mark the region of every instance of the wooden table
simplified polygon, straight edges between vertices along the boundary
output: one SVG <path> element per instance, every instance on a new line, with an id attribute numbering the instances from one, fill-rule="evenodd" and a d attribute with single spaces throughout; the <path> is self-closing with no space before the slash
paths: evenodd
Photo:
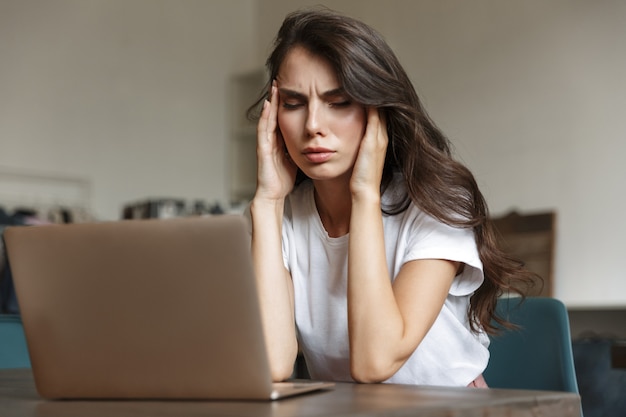
<path id="1" fill-rule="evenodd" d="M 0 416 L 5 417 L 79 417 L 177 416 L 240 416 L 269 417 L 356 416 L 360 417 L 387 416 L 401 417 L 410 416 L 505 416 L 509 417 L 534 416 L 580 417 L 580 398 L 577 394 L 557 392 L 489 389 L 424 387 L 384 384 L 360 384 L 340 383 L 333 389 L 271 402 L 267 401 L 47 401 L 39 398 L 35 390 L 31 370 L 0 370 Z"/>

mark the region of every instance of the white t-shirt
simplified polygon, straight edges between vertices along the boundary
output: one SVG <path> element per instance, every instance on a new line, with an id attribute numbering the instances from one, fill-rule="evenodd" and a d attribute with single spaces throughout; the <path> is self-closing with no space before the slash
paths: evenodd
<path id="1" fill-rule="evenodd" d="M 466 265 L 462 273 L 455 278 L 442 310 L 429 332 L 404 365 L 386 382 L 395 383 L 452 386 L 466 386 L 483 372 L 489 359 L 488 338 L 484 333 L 477 334 L 470 331 L 468 313 L 470 295 L 483 283 L 482 263 L 479 258 L 472 229 L 450 227 L 426 214 L 412 204 L 407 210 L 395 216 L 383 215 L 384 236 L 389 273 L 393 281 L 404 263 L 412 260 L 434 258 L 461 262 Z M 286 199 L 283 227 L 283 257 L 293 281 L 295 298 L 295 316 L 299 340 L 311 377 L 315 379 L 338 381 L 352 381 L 349 366 L 349 345 L 347 319 L 347 264 L 349 235 L 336 238 L 329 237 L 322 224 L 315 205 L 312 182 L 306 181 L 298 186 Z M 390 193 L 399 191 L 396 184 L 383 195 L 383 203 L 387 201 Z"/>

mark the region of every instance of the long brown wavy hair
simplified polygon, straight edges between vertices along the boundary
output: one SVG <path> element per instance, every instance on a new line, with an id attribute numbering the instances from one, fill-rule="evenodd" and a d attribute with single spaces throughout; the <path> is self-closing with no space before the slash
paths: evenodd
<path id="1" fill-rule="evenodd" d="M 408 194 L 389 206 L 383 207 L 383 212 L 389 216 L 406 210 L 412 202 L 430 215 L 451 226 L 473 228 L 479 255 L 483 265 L 485 281 L 472 296 L 468 313 L 472 330 L 476 331 L 481 328 L 490 333 L 498 332 L 493 320 L 506 327 L 511 325 L 503 318 L 495 315 L 496 299 L 505 293 L 515 293 L 523 297 L 538 278 L 535 274 L 524 269 L 522 263 L 512 258 L 498 248 L 495 231 L 489 218 L 487 205 L 471 171 L 453 158 L 449 141 L 435 125 L 423 107 L 411 82 L 394 53 L 379 33 L 361 21 L 324 8 L 301 9 L 287 15 L 276 37 L 273 50 L 265 63 L 270 76 L 261 98 L 249 109 L 248 116 L 253 117 L 261 102 L 268 96 L 267 92 L 287 54 L 296 46 L 303 47 L 312 53 L 325 58 L 331 63 L 343 88 L 350 99 L 367 107 L 377 107 L 386 119 L 389 140 L 381 185 L 381 193 L 388 187 L 395 173 L 402 173 Z M 306 177 L 299 170 L 296 183 L 300 182 Z"/>

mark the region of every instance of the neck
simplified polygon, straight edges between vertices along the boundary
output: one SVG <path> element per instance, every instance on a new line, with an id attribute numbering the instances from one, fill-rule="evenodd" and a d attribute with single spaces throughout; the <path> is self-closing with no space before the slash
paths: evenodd
<path id="1" fill-rule="evenodd" d="M 348 185 L 326 182 L 314 182 L 314 194 L 316 207 L 323 226 L 330 237 L 339 237 L 345 235 L 349 232 L 351 209 L 351 197 Z"/>

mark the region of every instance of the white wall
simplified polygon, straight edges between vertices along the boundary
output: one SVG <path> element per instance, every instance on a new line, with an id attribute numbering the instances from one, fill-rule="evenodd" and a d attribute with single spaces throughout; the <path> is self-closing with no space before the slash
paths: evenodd
<path id="1" fill-rule="evenodd" d="M 98 219 L 119 219 L 123 204 L 147 197 L 205 198 L 209 201 L 227 201 L 227 159 L 229 81 L 234 72 L 248 70 L 255 62 L 255 4 L 253 0 L 215 1 L 191 0 L 0 0 L 0 166 L 4 171 L 31 172 L 85 180 L 91 184 L 91 205 Z"/>
<path id="2" fill-rule="evenodd" d="M 555 294 L 571 306 L 626 305 L 626 273 L 622 262 L 626 254 L 626 222 L 620 214 L 626 204 L 626 89 L 626 2 L 615 0 L 522 0 L 424 0 L 420 1 L 328 0 L 323 4 L 363 19 L 383 33 L 405 66 L 431 115 L 453 142 L 459 156 L 474 171 L 494 215 L 515 209 L 525 212 L 556 210 L 558 217 Z M 259 48 L 269 43 L 284 14 L 296 7 L 291 0 L 262 0 Z M 298 5 L 315 5 L 310 1 L 297 1 Z"/>
<path id="3" fill-rule="evenodd" d="M 471 0 L 395 0 L 328 0 L 326 5 L 363 19 L 381 31 L 398 54 L 433 117 L 455 144 L 459 156 L 473 169 L 495 215 L 514 208 L 527 212 L 551 209 L 558 211 L 556 294 L 571 306 L 626 305 L 626 275 L 621 261 L 626 252 L 626 222 L 619 216 L 625 204 L 626 150 L 626 52 L 626 3 L 619 0 Z M 92 185 L 92 205 L 100 219 L 118 218 L 123 203 L 147 196 L 175 196 L 227 201 L 228 81 L 233 74 L 262 66 L 271 40 L 285 14 L 298 6 L 317 2 L 281 0 L 194 1 L 190 0 L 0 0 L 0 166 L 55 173 L 89 180 Z"/>

